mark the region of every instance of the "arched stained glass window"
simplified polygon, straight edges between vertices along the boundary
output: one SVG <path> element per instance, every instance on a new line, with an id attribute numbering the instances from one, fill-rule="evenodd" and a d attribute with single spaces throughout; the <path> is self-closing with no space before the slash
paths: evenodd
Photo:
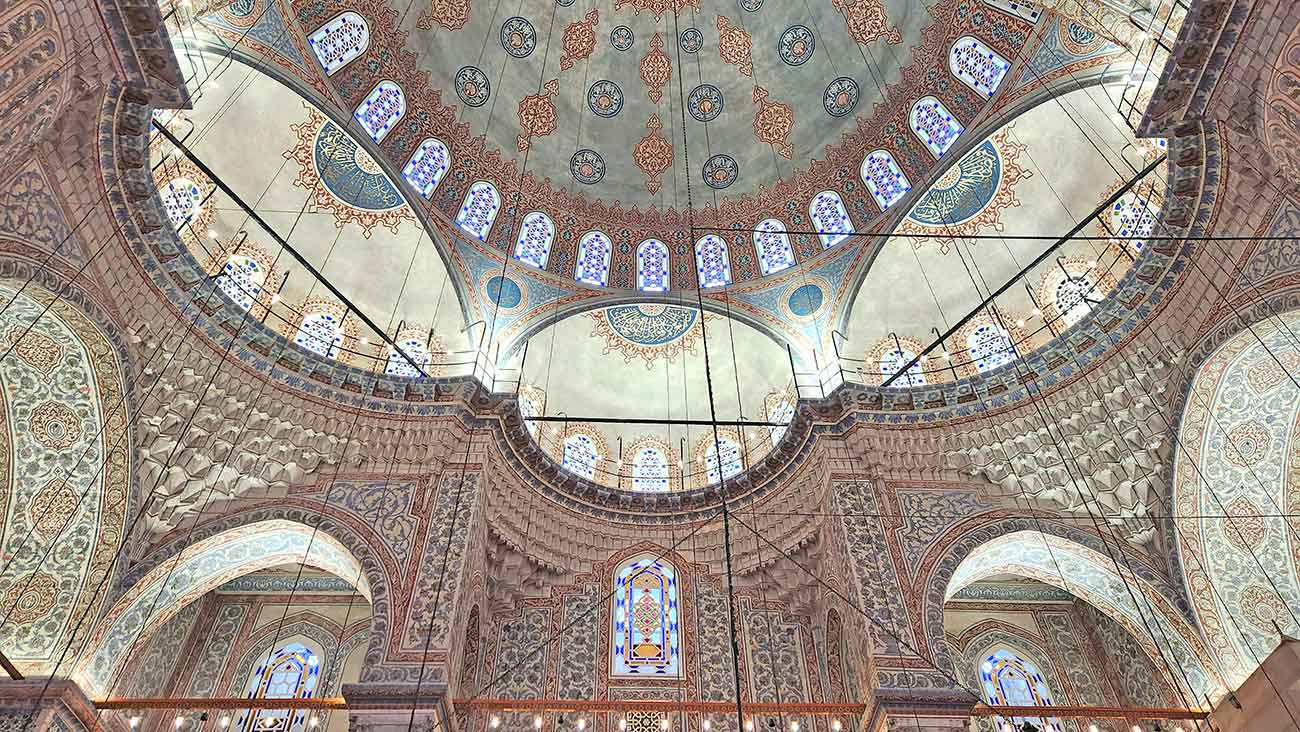
<path id="1" fill-rule="evenodd" d="M 611 640 L 611 674 L 617 676 L 677 677 L 681 675 L 680 606 L 679 586 L 674 567 L 664 560 L 647 555 L 622 563 L 615 572 Z"/>
<path id="2" fill-rule="evenodd" d="M 637 252 L 637 289 L 644 292 L 664 292 L 668 290 L 670 282 L 669 273 L 669 253 L 666 245 L 659 240 L 648 240 L 639 245 Z"/>
<path id="3" fill-rule="evenodd" d="M 1116 238 L 1122 240 L 1134 250 L 1141 250 L 1155 231 L 1157 223 L 1157 211 L 1154 204 L 1146 198 L 1132 191 L 1121 196 L 1113 205 L 1109 213 L 1111 228 Z"/>
<path id="4" fill-rule="evenodd" d="M 659 447 L 651 445 L 639 449 L 634 456 L 632 468 L 632 486 L 634 491 L 643 492 L 663 492 L 669 489 L 669 465 L 667 457 L 663 450 Z"/>
<path id="5" fill-rule="evenodd" d="M 910 191 L 910 183 L 892 155 L 888 151 L 881 149 L 872 152 L 865 157 L 861 166 L 860 175 L 882 212 L 886 210 Z"/>
<path id="6" fill-rule="evenodd" d="M 532 212 L 525 216 L 521 224 L 514 255 L 516 260 L 540 269 L 545 269 L 549 256 L 556 229 L 551 219 L 543 212 Z"/>
<path id="7" fill-rule="evenodd" d="M 1008 14 L 1019 17 L 1031 23 L 1037 23 L 1041 15 L 1041 10 L 1036 4 L 1014 0 L 983 0 L 986 4 Z"/>
<path id="8" fill-rule="evenodd" d="M 582 434 L 571 435 L 565 439 L 562 460 L 562 468 L 588 479 L 594 478 L 597 465 L 601 457 L 596 444 L 590 435 Z"/>
<path id="9" fill-rule="evenodd" d="M 402 354 L 395 350 L 391 350 L 386 363 L 385 374 L 409 377 L 421 377 L 421 370 L 427 373 L 433 361 L 432 356 L 424 341 L 417 338 L 412 337 L 399 340 L 396 345 L 411 359 L 404 358 Z M 410 362 L 414 361 L 415 366 Z"/>
<path id="10" fill-rule="evenodd" d="M 318 355 L 335 359 L 343 342 L 344 335 L 341 320 L 332 313 L 326 312 L 314 312 L 304 315 L 295 335 L 294 342 Z"/>
<path id="11" fill-rule="evenodd" d="M 795 404 L 789 399 L 781 399 L 769 413 L 768 421 L 778 423 L 782 426 L 770 426 L 769 430 L 772 446 L 777 445 L 783 437 L 788 428 L 788 424 L 792 421 L 795 413 Z"/>
<path id="12" fill-rule="evenodd" d="M 430 200 L 433 193 L 450 167 L 450 153 L 446 145 L 436 138 L 426 138 L 417 149 L 403 170 L 403 178 L 426 200 Z"/>
<path id="13" fill-rule="evenodd" d="M 201 210 L 202 192 L 196 184 L 185 178 L 177 178 L 170 181 L 160 192 L 160 197 L 166 213 L 174 228 L 179 230 L 186 221 L 195 219 Z"/>
<path id="14" fill-rule="evenodd" d="M 1096 282 L 1089 272 L 1070 272 L 1060 273 L 1053 294 L 1053 305 L 1064 326 L 1068 327 L 1076 323 L 1089 313 L 1093 306 L 1091 301 L 1099 300 Z"/>
<path id="15" fill-rule="evenodd" d="M 263 658 L 262 662 L 251 674 L 245 689 L 245 698 L 292 699 L 311 698 L 315 694 L 321 671 L 321 655 L 301 643 L 291 641 Z M 236 726 L 237 732 L 306 732 L 312 712 L 306 709 L 288 710 L 263 709 L 255 711 L 245 711 L 240 717 Z"/>
<path id="16" fill-rule="evenodd" d="M 354 112 L 354 117 L 375 142 L 381 142 L 406 112 L 406 102 L 402 90 L 396 83 L 389 81 L 380 81 Z"/>
<path id="17" fill-rule="evenodd" d="M 536 440 L 538 432 L 538 423 L 532 419 L 541 416 L 541 406 L 533 396 L 521 390 L 519 397 L 519 408 L 526 428 Z"/>
<path id="18" fill-rule="evenodd" d="M 949 51 L 949 66 L 951 73 L 968 86 L 986 98 L 992 97 L 1009 69 L 1010 63 L 982 42 L 971 36 L 964 36 L 956 41 Z"/>
<path id="19" fill-rule="evenodd" d="M 591 231 L 584 235 L 580 241 L 577 265 L 575 269 L 575 280 L 582 283 L 595 286 L 605 286 L 608 281 L 612 251 L 612 242 L 606 234 L 600 231 Z"/>
<path id="20" fill-rule="evenodd" d="M 1054 704 L 1051 691 L 1042 675 L 1033 663 L 1006 647 L 998 647 L 981 661 L 979 672 L 982 687 L 990 705 L 1009 706 L 1050 706 Z M 1053 718 L 1029 717 L 1013 717 L 1003 721 L 1018 730 L 1028 720 L 1041 729 L 1046 725 L 1048 732 L 1056 732 L 1061 729 L 1059 721 Z"/>
<path id="21" fill-rule="evenodd" d="M 809 206 L 809 214 L 815 229 L 819 234 L 824 249 L 828 249 L 843 241 L 855 231 L 853 223 L 838 193 L 826 189 L 815 196 Z"/>
<path id="22" fill-rule="evenodd" d="M 916 354 L 905 347 L 900 348 L 896 346 L 880 357 L 879 366 L 883 379 L 887 379 L 900 371 L 907 364 L 916 358 Z M 893 382 L 890 386 L 917 386 L 926 384 L 920 361 L 911 366 L 903 376 Z"/>
<path id="23" fill-rule="evenodd" d="M 743 468 L 739 444 L 733 438 L 722 436 L 715 441 L 711 441 L 706 451 L 705 458 L 708 484 L 715 484 L 725 479 L 733 477 L 741 472 Z M 721 448 L 721 458 L 719 461 L 719 444 Z"/>
<path id="24" fill-rule="evenodd" d="M 914 133 L 937 158 L 941 157 L 955 142 L 965 129 L 935 97 L 925 97 L 914 104 L 909 115 L 910 125 Z"/>
<path id="25" fill-rule="evenodd" d="M 700 288 L 721 287 L 730 284 L 732 280 L 726 241 L 719 236 L 710 234 L 703 237 L 696 243 L 695 250 L 699 283 Z"/>
<path id="26" fill-rule="evenodd" d="M 250 310 L 262 292 L 267 274 L 265 270 L 257 261 L 245 255 L 233 254 L 227 260 L 216 280 L 218 287 L 233 301 L 245 310 Z"/>
<path id="27" fill-rule="evenodd" d="M 984 323 L 975 328 L 967 338 L 967 347 L 970 358 L 979 373 L 985 372 L 999 367 L 1015 359 L 1015 350 L 1008 333 L 1003 329 L 992 323 Z"/>
<path id="28" fill-rule="evenodd" d="M 795 260 L 785 224 L 777 219 L 767 219 L 758 224 L 752 237 L 759 261 L 761 274 L 765 276 L 779 272 L 795 264 Z"/>
<path id="29" fill-rule="evenodd" d="M 369 41 L 368 26 L 361 16 L 353 12 L 345 12 L 338 15 L 315 31 L 308 37 L 309 45 L 321 64 L 327 75 L 331 75 L 358 57 L 367 49 Z"/>
<path id="30" fill-rule="evenodd" d="M 456 219 L 456 224 L 464 231 L 480 241 L 486 241 L 491 228 L 500 210 L 501 200 L 496 188 L 490 182 L 478 181 L 471 186 L 464 200 Z"/>

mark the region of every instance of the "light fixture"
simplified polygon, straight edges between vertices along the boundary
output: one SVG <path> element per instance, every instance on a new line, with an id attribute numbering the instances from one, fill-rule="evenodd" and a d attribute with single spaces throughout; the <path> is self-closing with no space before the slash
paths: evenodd
<path id="1" fill-rule="evenodd" d="M 838 718 L 834 718 L 836 719 L 832 719 L 830 726 L 833 732 L 839 732 L 842 728 L 842 724 Z"/>
<path id="2" fill-rule="evenodd" d="M 490 726 L 495 729 L 499 727 L 501 723 L 500 717 L 496 715 L 493 715 L 490 720 Z"/>
<path id="3" fill-rule="evenodd" d="M 627 721 L 625 718 L 621 718 L 618 723 L 618 728 L 621 730 L 626 730 L 627 726 Z"/>
<path id="4" fill-rule="evenodd" d="M 1088 264 L 1089 269 L 1090 268 L 1096 268 L 1098 264 L 1096 260 L 1090 260 Z"/>
<path id="5" fill-rule="evenodd" d="M 368 345 L 369 341 L 368 337 L 362 336 L 360 340 L 361 345 Z"/>
<path id="6" fill-rule="evenodd" d="M 579 718 L 577 722 L 577 730 L 585 730 L 587 723 L 585 718 Z"/>
<path id="7" fill-rule="evenodd" d="M 1132 728 L 1132 732 L 1142 732 L 1141 728 L 1140 726 L 1135 724 Z"/>
<path id="8" fill-rule="evenodd" d="M 208 233 L 211 238 L 215 239 L 219 238 L 217 232 L 213 229 L 208 229 Z"/>
<path id="9" fill-rule="evenodd" d="M 225 728 L 229 726 L 230 721 L 228 716 L 222 716 L 219 721 L 219 725 L 221 728 Z"/>
<path id="10" fill-rule="evenodd" d="M 309 727 L 314 728 L 318 726 L 319 720 L 313 715 L 309 720 Z"/>
<path id="11" fill-rule="evenodd" d="M 184 725 L 185 719 L 183 716 L 177 716 L 174 721 L 174 726 L 178 729 Z"/>
<path id="12" fill-rule="evenodd" d="M 1089 728 L 1089 732 L 1099 732 L 1099 727 L 1095 724 L 1090 724 L 1088 730 Z"/>
<path id="13" fill-rule="evenodd" d="M 791 720 L 789 727 L 792 732 L 799 732 L 800 728 L 800 724 L 798 720 Z"/>
<path id="14" fill-rule="evenodd" d="M 133 729 L 139 725 L 140 720 L 140 716 L 132 716 L 129 720 L 129 727 Z"/>
<path id="15" fill-rule="evenodd" d="M 660 720 L 659 727 L 662 730 L 668 730 L 669 726 L 669 722 L 667 718 L 665 718 Z"/>
<path id="16" fill-rule="evenodd" d="M 753 732 L 754 728 L 754 723 L 752 719 L 747 719 L 744 724 L 744 729 L 748 732 Z"/>
<path id="17" fill-rule="evenodd" d="M 702 728 L 705 732 L 709 732 L 712 726 L 710 719 L 705 719 L 702 724 Z"/>
<path id="18" fill-rule="evenodd" d="M 1019 319 L 1015 322 L 1017 323 L 1017 327 L 1023 328 L 1025 324 L 1025 320 L 1021 319 Z"/>
<path id="19" fill-rule="evenodd" d="M 928 360 L 928 356 L 924 354 L 923 353 L 920 357 L 919 361 L 922 363 L 926 363 Z"/>
<path id="20" fill-rule="evenodd" d="M 274 305 L 274 303 L 278 303 L 281 299 L 279 294 L 278 293 L 274 293 L 271 298 L 271 301 Z"/>
<path id="21" fill-rule="evenodd" d="M 1038 307 L 1034 307 L 1031 312 L 1035 316 L 1039 316 L 1041 315 L 1041 311 Z"/>
<path id="22" fill-rule="evenodd" d="M 541 729 L 543 725 L 543 717 L 540 715 L 536 715 L 533 721 L 533 725 L 534 729 Z"/>

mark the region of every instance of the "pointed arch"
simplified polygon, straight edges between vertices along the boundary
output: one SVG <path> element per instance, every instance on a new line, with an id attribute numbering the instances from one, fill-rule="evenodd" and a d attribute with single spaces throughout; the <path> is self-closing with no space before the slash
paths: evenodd
<path id="1" fill-rule="evenodd" d="M 1130 190 L 1115 201 L 1107 213 L 1113 233 L 1113 240 L 1128 248 L 1135 253 L 1141 251 L 1150 237 L 1154 235 L 1158 223 L 1159 204 L 1154 198 L 1148 198 Z"/>
<path id="2" fill-rule="evenodd" d="M 915 135 L 936 158 L 940 158 L 956 141 L 965 129 L 934 96 L 927 96 L 917 101 L 912 107 L 909 116 L 910 127 Z"/>
<path id="3" fill-rule="evenodd" d="M 868 154 L 863 160 L 860 171 L 861 178 L 882 212 L 886 210 L 909 192 L 911 188 L 909 181 L 890 152 L 883 149 L 878 149 Z"/>
<path id="4" fill-rule="evenodd" d="M 833 190 L 824 190 L 816 195 L 809 204 L 809 216 L 819 236 L 824 249 L 828 249 L 843 241 L 855 232 L 854 225 L 839 194 Z"/>
<path id="5" fill-rule="evenodd" d="M 612 243 L 610 239 L 603 231 L 590 231 L 582 237 L 579 246 L 578 261 L 575 270 L 575 280 L 581 283 L 602 287 L 607 284 L 612 253 Z"/>
<path id="6" fill-rule="evenodd" d="M 216 279 L 217 286 L 224 294 L 246 311 L 251 310 L 261 296 L 269 274 L 265 267 L 255 258 L 246 253 L 235 253 L 228 256 L 226 261 Z"/>
<path id="7" fill-rule="evenodd" d="M 308 42 L 314 54 L 328 76 L 343 68 L 366 51 L 369 44 L 369 28 L 363 17 L 354 12 L 346 11 L 338 15 L 317 29 L 308 36 Z"/>
<path id="8" fill-rule="evenodd" d="M 439 139 L 430 137 L 423 140 L 404 168 L 403 179 L 416 190 L 423 199 L 430 200 L 433 193 L 450 168 L 451 158 L 449 148 Z"/>
<path id="9" fill-rule="evenodd" d="M 963 36 L 954 43 L 949 52 L 949 68 L 952 74 L 984 98 L 991 98 L 1008 72 L 1011 63 L 973 36 Z"/>
<path id="10" fill-rule="evenodd" d="M 515 259 L 531 266 L 545 270 L 556 231 L 556 227 L 550 217 L 538 210 L 526 215 L 521 224 L 514 254 Z"/>
<path id="11" fill-rule="evenodd" d="M 732 283 L 730 263 L 726 241 L 717 235 L 709 234 L 698 240 L 695 247 L 698 280 L 700 289 L 726 286 Z"/>
<path id="12" fill-rule="evenodd" d="M 680 677 L 683 672 L 681 640 L 681 598 L 676 568 L 666 560 L 650 554 L 642 554 L 618 564 L 614 571 L 611 603 L 610 672 L 612 676 L 629 677 Z"/>
<path id="13" fill-rule="evenodd" d="M 304 638 L 284 643 L 266 655 L 265 659 L 250 675 L 243 689 L 248 698 L 292 699 L 312 698 L 316 696 L 324 655 L 314 644 Z M 234 728 L 240 732 L 254 732 L 265 729 L 283 730 L 287 732 L 305 732 L 311 711 L 306 709 L 286 710 L 263 709 L 242 712 Z"/>
<path id="14" fill-rule="evenodd" d="M 753 234 L 753 240 L 759 263 L 761 274 L 765 276 L 777 273 L 793 266 L 796 262 L 785 224 L 778 219 L 770 218 L 759 223 Z"/>
<path id="15" fill-rule="evenodd" d="M 1006 644 L 999 644 L 980 658 L 977 671 L 982 691 L 988 704 L 1006 706 L 1054 706 L 1056 697 L 1037 665 Z M 998 718 L 1018 729 L 1026 720 L 1046 724 L 1049 730 L 1061 729 L 1059 722 L 1056 718 L 1029 717 Z"/>
<path id="16" fill-rule="evenodd" d="M 1014 360 L 1017 356 L 1011 335 L 1003 328 L 992 321 L 987 319 L 981 322 L 972 323 L 964 340 L 970 361 L 978 373 L 994 370 Z"/>
<path id="17" fill-rule="evenodd" d="M 395 349 L 389 349 L 385 367 L 385 374 L 413 378 L 421 377 L 421 372 L 430 376 L 438 376 L 438 357 L 444 356 L 445 352 L 430 331 L 407 327 L 398 333 L 394 339 L 395 343 L 410 359 L 405 358 Z"/>
<path id="18" fill-rule="evenodd" d="M 187 178 L 179 177 L 168 182 L 159 192 L 164 209 L 174 229 L 178 230 L 187 222 L 195 220 L 201 211 L 203 195 L 198 185 Z"/>
<path id="19" fill-rule="evenodd" d="M 376 144 L 384 139 L 406 112 L 406 101 L 402 89 L 394 81 L 380 81 L 355 110 L 354 116 L 358 123 L 370 136 Z"/>
<path id="20" fill-rule="evenodd" d="M 604 440 L 592 430 L 582 427 L 571 427 L 564 439 L 561 467 L 575 474 L 590 480 L 595 479 L 598 467 L 607 454 Z"/>
<path id="21" fill-rule="evenodd" d="M 492 183 L 480 180 L 474 183 L 468 191 L 456 219 L 456 223 L 461 229 L 481 242 L 485 242 L 501 207 L 501 198 L 496 188 Z"/>
<path id="22" fill-rule="evenodd" d="M 641 243 L 637 250 L 637 287 L 640 292 L 666 292 L 670 286 L 669 263 L 669 253 L 667 247 L 662 241 L 651 239 Z"/>
<path id="23" fill-rule="evenodd" d="M 305 309 L 294 334 L 294 343 L 322 357 L 337 358 L 344 341 L 344 328 L 341 315 L 333 308 Z"/>
<path id="24" fill-rule="evenodd" d="M 632 446 L 631 487 L 634 492 L 667 492 L 670 488 L 670 471 L 669 452 L 665 445 L 656 440 L 640 440 Z"/>

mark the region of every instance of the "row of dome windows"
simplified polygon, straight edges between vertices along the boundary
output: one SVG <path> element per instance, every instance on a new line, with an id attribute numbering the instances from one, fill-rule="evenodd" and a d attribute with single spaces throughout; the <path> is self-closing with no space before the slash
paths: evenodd
<path id="1" fill-rule="evenodd" d="M 332 74 L 360 56 L 368 48 L 369 34 L 365 19 L 350 10 L 337 16 L 309 35 L 310 46 L 327 74 Z M 973 36 L 964 36 L 956 41 L 949 51 L 949 69 L 956 78 L 988 99 L 993 96 L 1011 66 L 1008 61 Z M 937 160 L 949 150 L 965 129 L 936 97 L 928 96 L 913 104 L 908 119 L 913 132 Z M 397 84 L 387 80 L 379 82 L 355 110 L 354 118 L 375 142 L 380 142 L 406 113 L 405 95 Z M 912 190 L 910 182 L 890 152 L 879 148 L 864 157 L 859 174 L 882 213 Z M 432 136 L 423 140 L 402 171 L 403 179 L 427 201 L 451 167 L 449 146 Z M 492 182 L 479 181 L 470 186 L 456 219 L 456 225 L 475 239 L 485 242 L 501 208 L 501 196 Z M 856 233 L 840 194 L 828 189 L 814 196 L 807 210 L 824 248 L 830 248 Z M 760 222 L 752 234 L 762 276 L 774 274 L 796 264 L 785 225 L 775 218 Z M 544 270 L 557 227 L 543 212 L 531 212 L 522 220 L 514 254 L 516 260 Z M 574 278 L 578 283 L 604 287 L 608 282 L 613 241 L 602 231 L 590 231 L 581 238 Z M 720 236 L 708 235 L 695 244 L 697 280 L 701 288 L 721 287 L 733 282 L 726 243 Z M 669 289 L 668 248 L 654 239 L 643 242 L 637 249 L 637 290 L 660 293 Z M 1005 0 L 985 0 L 986 4 L 1035 23 L 1040 13 L 1033 5 Z"/>

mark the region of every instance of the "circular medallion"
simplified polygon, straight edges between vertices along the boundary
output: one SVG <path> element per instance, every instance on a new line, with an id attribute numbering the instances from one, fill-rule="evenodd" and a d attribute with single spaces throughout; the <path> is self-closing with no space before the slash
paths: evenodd
<path id="1" fill-rule="evenodd" d="M 348 135 L 332 122 L 328 121 L 319 129 L 314 143 L 313 158 L 321 183 L 329 193 L 349 206 L 369 211 L 385 211 L 403 206 L 405 201 L 372 157 Z"/>
<path id="2" fill-rule="evenodd" d="M 32 412 L 29 423 L 30 433 L 40 444 L 51 450 L 62 450 L 70 447 L 78 441 L 82 434 L 82 426 L 80 420 L 72 409 L 61 403 L 53 401 L 47 401 L 36 407 Z"/>
<path id="3" fill-rule="evenodd" d="M 823 101 L 825 111 L 833 117 L 842 117 L 851 113 L 855 110 L 859 100 L 859 89 L 857 83 L 850 77 L 839 77 L 832 81 L 828 86 L 824 94 Z"/>
<path id="4" fill-rule="evenodd" d="M 573 5 L 577 0 L 556 0 L 556 5 L 564 7 L 569 7 Z"/>
<path id="5" fill-rule="evenodd" d="M 571 158 L 570 165 L 571 174 L 578 182 L 588 185 L 596 184 L 602 180 L 607 166 L 601 155 L 592 149 L 583 149 L 576 152 Z"/>
<path id="6" fill-rule="evenodd" d="M 615 82 L 608 80 L 601 80 L 596 82 L 590 87 L 587 97 L 588 105 L 591 111 L 602 118 L 612 118 L 618 115 L 624 105 L 624 97 L 620 87 Z"/>
<path id="7" fill-rule="evenodd" d="M 251 15 L 256 4 L 256 0 L 235 0 L 227 8 L 228 12 L 233 16 L 239 18 L 247 17 Z"/>
<path id="8" fill-rule="evenodd" d="M 778 51 L 782 61 L 791 66 L 799 66 L 807 62 L 812 56 L 815 49 L 815 37 L 810 29 L 802 25 L 794 25 L 783 32 L 778 42 Z"/>
<path id="9" fill-rule="evenodd" d="M 681 49 L 687 53 L 696 53 L 702 48 L 704 40 L 702 32 L 697 28 L 692 27 L 685 30 L 680 34 L 679 42 Z"/>
<path id="10" fill-rule="evenodd" d="M 1080 55 L 1089 52 L 1097 42 L 1098 38 L 1097 33 L 1072 21 L 1061 25 L 1060 30 L 1060 38 L 1068 51 Z"/>
<path id="11" fill-rule="evenodd" d="M 58 583 L 54 576 L 45 572 L 34 572 L 16 580 L 5 592 L 4 601 L 6 607 L 10 608 L 7 614 L 9 622 L 20 624 L 28 624 L 45 617 L 54 608 L 58 591 Z"/>
<path id="12" fill-rule="evenodd" d="M 763 6 L 763 0 L 738 0 L 738 5 L 741 10 L 748 12 L 756 12 Z"/>
<path id="13" fill-rule="evenodd" d="M 998 191 L 1003 171 L 1002 160 L 993 141 L 986 140 L 952 166 L 939 178 L 916 204 L 908 216 L 910 220 L 922 225 L 935 227 L 950 226 L 966 222 L 976 217 L 992 202 Z"/>
<path id="14" fill-rule="evenodd" d="M 736 182 L 739 172 L 739 167 L 734 158 L 724 154 L 718 154 L 710 158 L 703 166 L 703 178 L 707 185 L 715 189 L 724 189 Z"/>
<path id="15" fill-rule="evenodd" d="M 621 338 L 636 346 L 664 346 L 688 335 L 698 320 L 698 310 L 673 306 L 651 305 L 616 305 L 605 309 L 605 318 L 614 332 Z"/>
<path id="16" fill-rule="evenodd" d="M 536 32 L 533 25 L 525 18 L 516 16 L 508 19 L 502 25 L 500 36 L 501 45 L 508 54 L 515 58 L 524 58 L 530 55 L 536 47 Z"/>
<path id="17" fill-rule="evenodd" d="M 631 28 L 625 25 L 620 25 L 613 29 L 611 33 L 611 45 L 619 51 L 627 51 L 634 45 L 635 36 Z"/>
<path id="18" fill-rule="evenodd" d="M 701 122 L 709 122 L 717 118 L 723 110 L 724 102 L 722 92 L 717 86 L 710 84 L 703 84 L 694 88 L 688 96 L 687 106 L 689 112 L 694 119 Z"/>
<path id="19" fill-rule="evenodd" d="M 455 78 L 455 88 L 460 99 L 466 104 L 472 107 L 479 107 L 486 103 L 490 96 L 490 84 L 486 75 L 478 68 L 474 66 L 465 66 L 458 71 Z"/>
<path id="20" fill-rule="evenodd" d="M 487 281 L 485 289 L 490 301 L 506 309 L 516 308 L 522 300 L 522 292 L 518 284 L 512 279 L 502 277 L 498 275 L 491 278 Z"/>
<path id="21" fill-rule="evenodd" d="M 813 284 L 806 284 L 795 289 L 790 295 L 787 301 L 787 306 L 791 312 L 800 317 L 810 317 L 820 310 L 824 300 L 824 294 L 821 288 Z"/>

